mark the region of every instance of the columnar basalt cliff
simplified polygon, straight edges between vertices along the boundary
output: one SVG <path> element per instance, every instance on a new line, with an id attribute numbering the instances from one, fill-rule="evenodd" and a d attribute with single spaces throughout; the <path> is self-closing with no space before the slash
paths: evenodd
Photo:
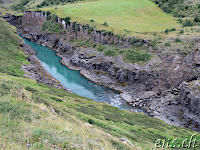
<path id="1" fill-rule="evenodd" d="M 67 22 L 61 18 L 58 17 L 56 22 L 62 24 L 63 28 L 66 32 L 70 33 L 70 38 L 73 39 L 81 39 L 90 40 L 94 43 L 95 43 L 110 44 L 119 45 L 125 47 L 129 47 L 134 44 L 147 44 L 149 41 L 145 39 L 139 42 L 139 41 L 134 43 L 134 41 L 132 41 L 132 38 L 126 38 L 122 36 L 118 35 L 114 35 L 113 32 L 109 31 L 102 30 L 98 30 L 91 26 L 87 24 L 88 25 L 84 25 L 74 22 Z M 47 20 L 47 13 L 45 12 L 25 11 L 22 18 L 22 22 L 28 24 L 36 25 L 40 25 L 45 21 Z"/>
<path id="2" fill-rule="evenodd" d="M 158 53 L 152 58 L 145 65 L 141 66 L 136 63 L 125 63 L 121 56 L 113 57 L 104 56 L 103 52 L 97 52 L 94 48 L 88 47 L 76 47 L 74 43 L 70 42 L 71 39 L 87 39 L 93 42 L 93 43 L 112 44 L 123 47 L 131 47 L 131 38 L 124 38 L 98 30 L 89 30 L 90 26 L 89 25 L 85 26 L 74 23 L 67 24 L 64 20 L 58 18 L 58 22 L 62 24 L 62 28 L 67 32 L 60 34 L 50 33 L 46 31 L 42 31 L 42 24 L 47 18 L 47 14 L 43 12 L 33 12 L 29 11 L 24 13 L 23 18 L 8 17 L 7 20 L 12 24 L 17 26 L 19 34 L 28 39 L 44 46 L 48 46 L 59 53 L 56 54 L 63 58 L 62 59 L 61 63 L 75 70 L 80 70 L 81 74 L 93 81 L 103 85 L 113 88 L 122 92 L 121 96 L 132 105 L 141 107 L 148 111 L 153 116 L 162 119 L 171 124 L 179 126 L 187 127 L 200 132 L 200 120 L 198 119 L 200 115 L 199 108 L 200 110 L 200 96 L 196 91 L 196 96 L 192 96 L 192 88 L 187 88 L 189 84 L 198 80 L 200 69 L 200 56 L 198 47 L 186 55 L 182 55 L 175 51 L 173 54 L 169 53 Z M 145 46 L 148 44 L 148 40 L 144 39 L 141 43 Z M 196 43 L 200 43 L 200 37 L 196 37 Z M 185 83 L 187 80 L 187 86 Z M 183 109 L 185 113 L 182 113 Z"/>
<path id="3" fill-rule="evenodd" d="M 34 26 L 35 25 L 42 25 L 43 22 L 46 21 L 47 16 L 46 12 L 38 11 L 40 12 L 32 11 L 24 11 L 22 19 L 22 24 L 29 24 Z"/>

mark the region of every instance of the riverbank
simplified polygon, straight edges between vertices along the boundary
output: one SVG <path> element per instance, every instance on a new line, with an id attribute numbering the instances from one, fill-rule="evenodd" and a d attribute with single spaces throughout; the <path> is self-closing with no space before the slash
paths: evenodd
<path id="1" fill-rule="evenodd" d="M 19 33 L 24 37 L 39 44 L 46 46 L 54 50 L 63 58 L 62 63 L 72 69 L 80 70 L 83 75 L 89 79 L 102 85 L 110 87 L 122 92 L 122 96 L 126 101 L 134 106 L 139 106 L 148 111 L 153 116 L 161 119 L 170 124 L 180 126 L 187 127 L 197 131 L 199 131 L 199 126 L 200 122 L 190 115 L 181 113 L 183 108 L 195 116 L 199 116 L 198 110 L 199 106 L 195 109 L 195 113 L 193 113 L 193 105 L 194 107 L 193 99 L 189 99 L 187 105 L 185 102 L 186 97 L 180 92 L 180 88 L 183 81 L 191 81 L 196 80 L 199 74 L 199 70 L 200 68 L 198 64 L 200 58 L 198 51 L 192 50 L 187 55 L 182 55 L 179 50 L 161 51 L 157 51 L 157 54 L 143 65 L 142 66 L 135 63 L 125 63 L 120 56 L 112 57 L 105 56 L 103 52 L 97 52 L 94 48 L 85 46 L 78 46 L 73 42 L 71 42 L 71 38 L 75 36 L 74 33 L 66 31 L 66 33 L 59 34 L 57 33 L 51 33 L 47 31 L 41 31 L 41 22 L 36 26 L 30 26 L 31 19 L 27 22 L 27 16 L 21 24 L 17 24 Z M 176 96 L 172 96 L 172 99 L 168 100 L 168 93 Z M 199 37 L 195 37 L 196 44 L 200 39 Z M 176 88 L 178 92 L 167 92 L 170 91 L 174 91 Z M 155 109 L 153 103 L 158 104 Z M 190 39 L 184 42 L 189 42 L 194 39 Z M 154 51 L 153 46 L 149 50 Z M 169 101 L 176 101 L 173 103 L 167 101 Z M 165 103 L 168 109 L 165 109 Z M 163 102 L 159 100 L 163 98 Z"/>
<path id="2" fill-rule="evenodd" d="M 70 92 L 70 90 L 65 88 L 65 87 L 49 73 L 47 72 L 41 64 L 37 57 L 35 55 L 35 51 L 29 46 L 23 42 L 20 42 L 21 44 L 22 49 L 25 51 L 23 51 L 27 56 L 27 60 L 31 63 L 27 65 L 25 64 L 23 64 L 22 69 L 27 73 L 24 76 L 37 81 L 56 88 L 65 90 L 69 92 Z"/>

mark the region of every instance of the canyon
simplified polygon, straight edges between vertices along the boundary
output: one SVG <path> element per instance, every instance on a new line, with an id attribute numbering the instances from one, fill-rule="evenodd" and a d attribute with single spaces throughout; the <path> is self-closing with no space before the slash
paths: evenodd
<path id="1" fill-rule="evenodd" d="M 23 16 L 14 16 L 7 13 L 4 17 L 8 22 L 18 28 L 18 34 L 27 39 L 41 45 L 46 46 L 56 51 L 58 56 L 62 58 L 61 63 L 73 70 L 79 70 L 81 74 L 90 80 L 104 86 L 112 88 L 121 92 L 121 97 L 134 106 L 139 106 L 146 111 L 152 116 L 163 120 L 167 123 L 178 126 L 190 128 L 195 131 L 200 131 L 200 93 L 199 95 L 200 85 L 199 75 L 200 69 L 200 46 L 197 44 L 200 43 L 200 36 L 192 37 L 189 42 L 195 41 L 195 46 L 188 54 L 182 55 L 177 49 L 172 52 L 157 50 L 153 57 L 143 65 L 139 65 L 138 63 L 126 63 L 121 56 L 111 57 L 105 56 L 103 52 L 96 51 L 95 48 L 83 46 L 78 48 L 71 40 L 74 39 L 79 39 L 89 40 L 93 43 L 97 43 L 114 45 L 120 48 L 128 48 L 135 44 L 139 44 L 144 47 L 148 47 L 149 51 L 150 52 L 154 51 L 154 47 L 150 45 L 148 39 L 142 39 L 141 42 L 133 43 L 130 38 L 115 35 L 111 33 L 95 29 L 91 29 L 89 25 L 85 25 L 77 24 L 74 22 L 67 23 L 59 17 L 57 23 L 61 24 L 64 31 L 64 33 L 53 33 L 42 30 L 42 24 L 47 20 L 47 13 L 45 12 L 25 11 Z"/>

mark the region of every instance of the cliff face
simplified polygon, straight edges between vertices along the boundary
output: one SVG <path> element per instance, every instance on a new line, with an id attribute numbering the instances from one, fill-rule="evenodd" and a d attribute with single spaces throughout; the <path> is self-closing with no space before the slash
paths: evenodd
<path id="1" fill-rule="evenodd" d="M 24 11 L 22 19 L 22 24 L 26 24 L 25 25 L 29 24 L 33 26 L 43 25 L 41 24 L 45 21 L 46 21 L 47 16 L 46 12 L 42 12 L 41 10 L 41 12 L 29 11 Z"/>
<path id="2" fill-rule="evenodd" d="M 115 35 L 111 32 L 104 31 L 95 29 L 89 25 L 88 24 L 86 25 L 79 24 L 75 22 L 66 23 L 65 20 L 60 19 L 62 18 L 57 18 L 57 23 L 59 23 L 63 26 L 63 30 L 64 30 L 70 35 L 70 39 L 83 39 L 92 41 L 94 43 L 102 43 L 104 46 L 104 44 L 119 45 L 123 47 L 129 47 L 134 44 L 147 44 L 149 41 L 145 39 L 144 40 L 139 42 L 140 41 L 135 42 L 130 39 L 132 38 L 126 38 L 122 36 L 116 35 Z M 47 18 L 47 13 L 45 12 L 39 12 L 29 11 L 25 11 L 22 18 L 22 23 L 29 24 L 34 26 L 41 25 Z"/>
<path id="3" fill-rule="evenodd" d="M 196 118 L 200 117 L 199 110 L 200 97 L 193 97 L 192 88 L 187 93 L 184 87 L 183 81 L 188 81 L 195 80 L 198 78 L 200 70 L 200 56 L 198 47 L 186 55 L 182 55 L 175 53 L 172 55 L 160 53 L 147 62 L 144 66 L 140 66 L 136 63 L 133 64 L 124 62 L 121 56 L 111 57 L 105 56 L 102 52 L 98 52 L 94 49 L 90 47 L 76 47 L 74 43 L 68 42 L 72 39 L 89 39 L 95 43 L 99 42 L 103 44 L 113 44 L 128 47 L 132 44 L 130 39 L 120 38 L 114 35 L 110 35 L 97 30 L 89 32 L 88 31 L 89 26 L 85 26 L 74 23 L 67 25 L 64 20 L 58 19 L 66 33 L 58 35 L 51 33 L 45 31 L 41 32 L 41 25 L 46 19 L 46 13 L 42 12 L 28 12 L 24 12 L 23 18 L 17 18 L 13 16 L 6 18 L 12 24 L 18 26 L 18 31 L 23 37 L 42 45 L 47 46 L 58 52 L 58 55 L 62 57 L 62 63 L 72 69 L 76 70 L 80 70 L 82 74 L 91 80 L 123 92 L 121 95 L 126 101 L 135 106 L 139 106 L 148 111 L 151 115 L 161 119 L 171 124 L 186 127 L 199 131 L 200 127 L 200 121 Z M 148 44 L 148 40 L 143 40 L 144 45 Z M 195 39 L 200 42 L 200 38 Z M 186 114 L 182 113 L 183 109 Z M 187 104 L 184 103 L 188 100 Z"/>

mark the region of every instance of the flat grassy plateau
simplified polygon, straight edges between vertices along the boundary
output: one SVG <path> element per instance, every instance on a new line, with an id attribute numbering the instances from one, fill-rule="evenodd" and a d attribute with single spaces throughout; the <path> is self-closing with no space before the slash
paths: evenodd
<path id="1" fill-rule="evenodd" d="M 122 34 L 133 35 L 137 32 L 147 33 L 151 32 L 161 32 L 167 29 L 172 28 L 179 28 L 181 25 L 177 23 L 177 21 L 170 15 L 165 13 L 160 9 L 152 2 L 148 0 L 125 0 L 127 1 L 121 0 L 101 0 L 103 1 L 85 2 L 80 2 L 73 4 L 62 5 L 50 7 L 46 7 L 42 8 L 42 10 L 57 14 L 59 17 L 63 17 L 71 16 L 72 20 L 83 24 L 89 24 L 94 26 L 98 29 L 104 29 L 108 31 L 114 31 L 115 34 Z M 105 21 L 108 26 L 102 25 Z"/>

